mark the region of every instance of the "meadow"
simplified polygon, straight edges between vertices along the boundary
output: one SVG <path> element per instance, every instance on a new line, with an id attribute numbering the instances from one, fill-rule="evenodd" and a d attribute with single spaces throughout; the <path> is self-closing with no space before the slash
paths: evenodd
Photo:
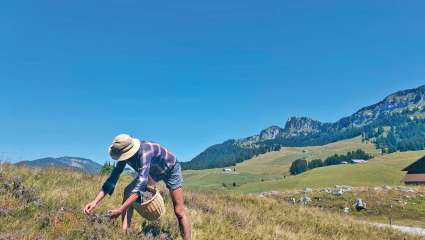
<path id="1" fill-rule="evenodd" d="M 284 148 L 280 151 L 266 153 L 255 157 L 231 168 L 237 170 L 234 172 L 225 172 L 221 169 L 195 170 L 189 170 L 184 172 L 187 188 L 194 191 L 212 191 L 216 190 L 225 191 L 234 191 L 246 193 L 252 193 L 266 191 L 285 191 L 293 189 L 301 189 L 307 187 L 311 187 L 316 188 L 333 186 L 337 184 L 342 184 L 358 186 L 400 185 L 403 177 L 405 173 L 400 170 L 425 155 L 425 151 L 396 152 L 391 154 L 381 155 L 380 151 L 375 148 L 374 144 L 367 142 L 363 142 L 360 137 L 337 142 L 322 146 Z M 303 158 L 309 161 L 315 159 L 324 159 L 329 156 L 336 154 L 344 154 L 357 149 L 361 149 L 369 153 L 375 157 L 364 164 L 347 164 L 324 167 L 311 170 L 296 176 L 291 176 L 288 171 L 293 160 Z"/>
<path id="2" fill-rule="evenodd" d="M 82 212 L 82 206 L 97 193 L 105 177 L 100 175 L 92 175 L 60 169 L 34 170 L 10 165 L 5 165 L 0 176 L 0 239 L 179 239 L 177 225 L 171 209 L 170 199 L 164 194 L 168 211 L 159 223 L 148 223 L 136 215 L 132 230 L 128 235 L 120 231 L 119 221 L 111 222 L 102 220 L 99 216 L 104 212 L 119 205 L 121 201 L 121 194 L 125 185 L 131 180 L 129 176 L 123 176 L 113 196 L 104 200 L 104 204 L 98 207 L 93 216 L 87 217 Z M 419 237 L 411 236 L 389 229 L 383 229 L 359 222 L 355 218 L 337 213 L 298 205 L 290 205 L 284 200 L 277 198 L 264 198 L 259 196 L 236 193 L 218 193 L 186 192 L 186 203 L 192 224 L 194 239 L 310 239 L 422 239 Z"/>
<path id="3" fill-rule="evenodd" d="M 184 171 L 186 197 L 185 202 L 191 219 L 193 230 L 193 239 L 355 239 L 421 239 L 420 237 L 408 235 L 389 229 L 377 228 L 359 220 L 387 223 L 390 217 L 393 223 L 414 226 L 424 227 L 425 215 L 425 189 L 415 187 L 414 194 L 402 192 L 401 180 L 404 175 L 400 170 L 424 155 L 425 151 L 399 152 L 383 155 L 370 143 L 362 142 L 360 137 L 317 147 L 287 148 L 257 156 L 234 167 L 237 171 L 225 172 L 221 169 L 215 169 L 192 171 Z M 180 239 L 176 220 L 172 211 L 172 205 L 166 191 L 162 191 L 168 211 L 161 221 L 152 223 L 145 221 L 136 214 L 132 230 L 126 234 L 121 231 L 119 221 L 108 221 L 103 214 L 121 204 L 123 188 L 132 180 L 129 175 L 123 175 L 113 195 L 105 199 L 92 216 L 85 216 L 82 212 L 83 205 L 93 198 L 107 176 L 89 174 L 75 171 L 56 169 L 33 169 L 5 164 L 0 175 L 0 239 Z M 347 164 L 318 168 L 290 177 L 288 171 L 292 161 L 299 158 L 310 160 L 348 152 L 361 148 L 375 157 L 366 164 Z M 323 188 L 333 187 L 338 184 L 354 186 L 353 191 L 340 196 L 322 192 Z M 368 204 L 368 210 L 359 212 L 353 210 L 352 203 L 358 198 L 363 198 Z M 312 201 L 305 205 L 299 202 L 304 197 L 308 197 Z M 304 188 L 313 188 L 305 193 Z M 348 207 L 349 212 L 343 212 Z"/>

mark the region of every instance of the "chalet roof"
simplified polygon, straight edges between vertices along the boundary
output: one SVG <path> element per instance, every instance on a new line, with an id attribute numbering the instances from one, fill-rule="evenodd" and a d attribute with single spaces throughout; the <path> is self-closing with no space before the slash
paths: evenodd
<path id="1" fill-rule="evenodd" d="M 406 176 L 404 177 L 402 181 L 406 183 L 416 183 L 420 182 L 425 183 L 425 174 L 406 174 Z"/>
<path id="2" fill-rule="evenodd" d="M 410 165 L 403 169 L 402 171 L 406 171 L 416 173 L 425 173 L 425 156 Z"/>

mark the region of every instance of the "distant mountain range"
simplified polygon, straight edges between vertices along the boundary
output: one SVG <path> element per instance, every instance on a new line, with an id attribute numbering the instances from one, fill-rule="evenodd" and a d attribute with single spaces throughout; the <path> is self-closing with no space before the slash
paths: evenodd
<path id="1" fill-rule="evenodd" d="M 101 165 L 93 161 L 93 160 L 76 157 L 58 157 L 60 158 L 46 157 L 48 158 L 43 158 L 30 161 L 21 161 L 15 164 L 18 165 L 24 165 L 29 167 L 38 168 L 44 168 L 53 167 L 70 169 L 77 170 L 90 173 L 98 173 L 102 167 Z"/>
<path id="2" fill-rule="evenodd" d="M 392 94 L 375 104 L 363 108 L 351 115 L 343 118 L 333 123 L 325 123 L 306 117 L 290 117 L 284 127 L 272 126 L 263 130 L 257 135 L 239 139 L 233 139 L 211 146 L 190 161 L 183 164 L 183 169 L 201 169 L 230 166 L 251 158 L 256 155 L 275 150 L 288 146 L 306 146 L 321 145 L 362 135 L 363 139 L 374 142 L 384 152 L 425 149 L 425 85 L 416 88 L 400 91 Z"/>

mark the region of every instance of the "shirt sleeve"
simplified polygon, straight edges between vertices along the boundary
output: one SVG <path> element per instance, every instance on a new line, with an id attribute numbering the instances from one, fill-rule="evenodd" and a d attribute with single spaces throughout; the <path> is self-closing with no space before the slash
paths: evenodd
<path id="1" fill-rule="evenodd" d="M 150 161 L 152 157 L 151 154 L 143 154 L 142 159 L 142 164 L 141 168 L 139 168 L 135 186 L 133 190 L 131 191 L 134 193 L 139 193 L 140 196 L 143 194 L 141 193 L 146 191 L 149 175 L 150 165 Z"/>
<path id="2" fill-rule="evenodd" d="M 115 188 L 117 182 L 126 165 L 126 162 L 124 161 L 119 161 L 115 166 L 110 175 L 103 185 L 101 190 L 110 195 L 112 195 L 113 192 Z"/>

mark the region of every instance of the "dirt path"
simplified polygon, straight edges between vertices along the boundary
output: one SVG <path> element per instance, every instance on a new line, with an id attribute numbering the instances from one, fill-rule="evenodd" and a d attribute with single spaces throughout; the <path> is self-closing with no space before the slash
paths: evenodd
<path id="1" fill-rule="evenodd" d="M 375 226 L 383 228 L 391 228 L 395 229 L 404 233 L 413 234 L 411 235 L 421 236 L 425 237 L 425 228 L 415 227 L 404 226 L 398 225 L 392 225 L 380 223 L 368 222 L 364 222 L 366 223 Z"/>

